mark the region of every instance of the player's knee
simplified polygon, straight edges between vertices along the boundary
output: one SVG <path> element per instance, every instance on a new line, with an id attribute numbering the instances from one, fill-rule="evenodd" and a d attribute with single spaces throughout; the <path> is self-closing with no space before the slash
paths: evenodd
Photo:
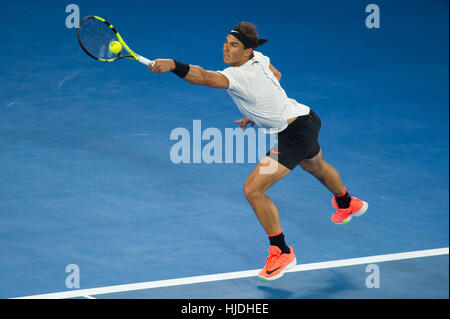
<path id="1" fill-rule="evenodd" d="M 244 184 L 243 190 L 244 194 L 247 198 L 247 199 L 251 199 L 256 197 L 260 195 L 262 192 L 258 186 L 250 180 L 247 180 Z"/>
<path id="2" fill-rule="evenodd" d="M 251 196 L 254 191 L 254 187 L 252 186 L 251 182 L 247 181 L 244 183 L 243 190 L 244 194 L 248 199 Z"/>

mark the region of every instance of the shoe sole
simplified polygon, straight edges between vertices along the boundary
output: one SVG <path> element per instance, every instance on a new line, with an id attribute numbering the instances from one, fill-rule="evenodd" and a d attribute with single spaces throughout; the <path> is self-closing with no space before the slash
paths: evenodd
<path id="1" fill-rule="evenodd" d="M 362 201 L 363 203 L 363 205 L 361 209 L 357 212 L 351 215 L 346 219 L 343 222 L 339 223 L 335 223 L 340 225 L 348 223 L 352 218 L 353 217 L 359 217 L 361 216 L 367 211 L 368 207 L 368 203 L 364 201 Z"/>
<path id="2" fill-rule="evenodd" d="M 296 257 L 292 262 L 287 265 L 280 273 L 274 276 L 270 277 L 266 277 L 259 275 L 257 276 L 261 279 L 269 281 L 275 280 L 280 278 L 284 275 L 285 271 L 290 269 L 294 267 L 297 263 Z"/>

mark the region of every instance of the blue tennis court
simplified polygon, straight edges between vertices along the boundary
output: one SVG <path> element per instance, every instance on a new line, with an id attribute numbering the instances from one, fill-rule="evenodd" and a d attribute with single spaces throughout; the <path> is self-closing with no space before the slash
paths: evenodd
<path id="1" fill-rule="evenodd" d="M 0 29 L 5 47 L 0 53 L 0 279 L 0 299 L 42 295 L 52 298 L 196 298 L 290 299 L 449 298 L 449 130 L 448 1 L 376 1 L 380 11 L 380 29 L 366 27 L 366 1 L 259 1 L 257 6 L 249 2 L 174 1 L 168 2 L 129 1 L 129 6 L 115 6 L 113 1 L 76 1 L 81 17 L 94 14 L 110 20 L 133 50 L 151 59 L 174 58 L 212 70 L 223 70 L 222 44 L 230 29 L 242 19 L 257 24 L 261 36 L 270 40 L 259 50 L 271 58 L 271 63 L 284 75 L 280 82 L 289 96 L 311 107 L 322 119 L 320 142 L 325 159 L 338 169 L 351 194 L 369 202 L 368 213 L 344 225 L 332 224 L 331 194 L 314 178 L 299 167 L 267 192 L 278 208 L 287 243 L 296 249 L 298 267 L 274 282 L 261 281 L 254 272 L 264 265 L 269 243 L 242 191 L 244 182 L 256 164 L 249 152 L 257 140 L 257 155 L 265 153 L 271 139 L 262 140 L 256 128 L 249 128 L 254 134 L 240 150 L 235 144 L 227 148 L 227 133 L 238 127 L 232 122 L 242 117 L 226 91 L 187 84 L 171 73 L 155 75 L 135 61 L 96 62 L 81 51 L 76 38 L 76 29 L 66 27 L 66 4 L 59 1 L 1 2 L 3 17 Z M 215 131 L 223 151 L 221 159 L 209 164 L 205 149 L 210 141 L 201 135 Z M 188 132 L 188 161 L 175 163 L 176 132 Z M 67 287 L 68 265 L 77 265 L 79 287 Z M 371 287 L 369 279 L 376 274 L 379 287 Z M 225 150 L 234 151 L 229 162 Z"/>

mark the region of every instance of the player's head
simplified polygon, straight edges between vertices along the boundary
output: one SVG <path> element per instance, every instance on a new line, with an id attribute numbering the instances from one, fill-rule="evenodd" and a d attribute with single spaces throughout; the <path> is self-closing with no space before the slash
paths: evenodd
<path id="1" fill-rule="evenodd" d="M 224 63 L 228 64 L 231 66 L 239 66 L 243 64 L 253 57 L 253 51 L 257 46 L 263 44 L 268 40 L 258 39 L 258 32 L 256 27 L 254 24 L 247 22 L 241 22 L 235 26 L 231 32 L 227 36 L 223 48 L 223 53 Z"/>

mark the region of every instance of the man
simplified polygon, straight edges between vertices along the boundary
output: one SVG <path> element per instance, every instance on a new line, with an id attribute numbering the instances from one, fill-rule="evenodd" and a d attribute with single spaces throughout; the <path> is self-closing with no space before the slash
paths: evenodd
<path id="1" fill-rule="evenodd" d="M 367 203 L 349 195 L 336 169 L 323 160 L 318 138 L 321 122 L 318 116 L 307 106 L 288 98 L 280 84 L 281 74 L 270 62 L 269 58 L 254 49 L 268 40 L 258 39 L 257 29 L 252 23 L 241 22 L 227 35 L 223 48 L 223 61 L 230 66 L 222 71 L 209 71 L 197 66 L 187 64 L 171 59 L 157 59 L 154 66 L 148 68 L 158 74 L 170 71 L 192 84 L 226 89 L 240 110 L 246 117 L 236 121 L 243 130 L 249 124 L 257 124 L 267 132 L 278 134 L 278 142 L 257 165 L 244 184 L 244 193 L 269 238 L 270 246 L 266 264 L 259 274 L 262 279 L 273 280 L 282 276 L 286 270 L 296 264 L 296 258 L 293 249 L 286 244 L 280 223 L 278 211 L 275 205 L 265 193 L 268 188 L 286 176 L 298 165 L 316 177 L 333 195 L 332 204 L 336 211 L 331 218 L 334 223 L 341 224 L 347 223 L 354 216 L 361 216 L 369 208 Z"/>

